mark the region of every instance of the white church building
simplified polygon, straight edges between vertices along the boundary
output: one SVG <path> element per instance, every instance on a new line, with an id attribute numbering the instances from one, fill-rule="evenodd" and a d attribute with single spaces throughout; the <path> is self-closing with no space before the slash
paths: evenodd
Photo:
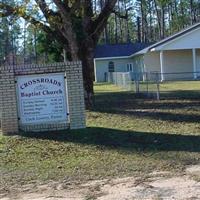
<path id="1" fill-rule="evenodd" d="M 109 63 L 113 62 L 112 63 L 112 71 L 118 71 L 149 72 L 157 72 L 161 73 L 161 80 L 178 79 L 196 79 L 200 77 L 200 22 L 194 25 L 158 42 L 154 44 L 140 50 L 131 50 L 134 52 L 130 55 L 113 57 L 106 57 L 100 58 L 96 57 L 94 60 L 95 68 L 95 78 L 98 83 L 104 80 L 99 77 L 101 73 L 109 72 Z M 116 70 L 115 63 L 117 63 L 120 58 L 120 67 L 118 66 Z"/>

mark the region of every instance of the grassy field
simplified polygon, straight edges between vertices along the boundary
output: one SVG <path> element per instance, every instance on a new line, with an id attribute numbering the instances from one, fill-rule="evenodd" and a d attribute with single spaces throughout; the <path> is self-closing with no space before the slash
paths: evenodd
<path id="1" fill-rule="evenodd" d="M 140 175 L 144 176 L 153 171 L 165 170 L 169 170 L 175 173 L 181 172 L 186 166 L 194 164 L 200 163 L 200 95 L 199 91 L 178 91 L 177 96 L 172 93 L 167 98 L 157 101 L 137 98 L 133 93 L 122 91 L 113 85 L 99 84 L 95 86 L 95 105 L 91 111 L 87 111 L 87 129 L 83 130 L 48 133 L 28 134 L 21 133 L 21 135 L 9 137 L 0 136 L 0 166 L 1 186 L 6 187 L 17 184 L 17 185 L 35 182 L 43 182 L 53 180 L 78 181 L 85 181 L 93 179 L 97 179 Z"/>

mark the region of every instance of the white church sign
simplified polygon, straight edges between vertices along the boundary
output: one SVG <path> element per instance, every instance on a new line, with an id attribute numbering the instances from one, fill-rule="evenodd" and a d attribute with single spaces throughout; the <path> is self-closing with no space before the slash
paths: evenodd
<path id="1" fill-rule="evenodd" d="M 65 75 L 64 73 L 50 73 L 46 74 L 19 76 L 17 78 L 17 86 L 18 108 L 19 116 L 21 124 L 40 124 L 45 123 L 60 122 L 67 121 L 68 117 L 67 94 Z"/>

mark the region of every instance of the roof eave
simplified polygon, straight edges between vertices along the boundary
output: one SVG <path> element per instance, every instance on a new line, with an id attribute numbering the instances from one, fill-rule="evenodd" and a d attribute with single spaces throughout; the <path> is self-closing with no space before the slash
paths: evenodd
<path id="1" fill-rule="evenodd" d="M 135 57 L 136 56 L 143 55 L 149 51 L 149 47 L 148 47 L 144 49 L 131 55 L 130 57 Z"/>
<path id="2" fill-rule="evenodd" d="M 98 58 L 94 58 L 95 61 L 101 60 L 105 60 L 118 59 L 126 59 L 132 57 L 130 56 L 117 56 L 115 57 L 106 57 Z"/>

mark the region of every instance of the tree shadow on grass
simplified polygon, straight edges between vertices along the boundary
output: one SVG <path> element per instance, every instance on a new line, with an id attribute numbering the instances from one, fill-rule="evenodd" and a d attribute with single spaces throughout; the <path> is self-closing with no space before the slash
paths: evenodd
<path id="1" fill-rule="evenodd" d="M 195 100 L 195 99 L 199 100 L 200 98 L 200 87 L 199 90 L 181 90 L 165 91 L 166 92 L 162 91 L 160 92 L 161 98 L 164 99 L 173 99 L 188 100 Z"/>
<path id="2" fill-rule="evenodd" d="M 196 114 L 196 111 L 200 111 L 200 92 L 194 91 L 190 91 L 186 93 L 186 91 L 168 93 L 165 93 L 166 98 L 162 97 L 160 101 L 139 97 L 133 93 L 129 92 L 115 93 L 104 93 L 96 95 L 96 101 L 94 106 L 93 111 L 105 113 L 109 113 L 132 116 L 135 116 L 143 118 L 147 118 L 166 121 L 183 122 L 200 122 L 200 115 Z M 184 109 L 190 111 L 189 113 L 185 112 L 180 113 L 173 112 L 177 109 Z"/>
<path id="3" fill-rule="evenodd" d="M 179 151 L 196 152 L 200 152 L 200 136 L 190 135 L 182 135 L 170 134 L 158 133 L 140 132 L 126 131 L 114 129 L 102 128 L 98 128 L 93 127 L 80 130 L 71 130 L 58 132 L 34 133 L 21 133 L 22 136 L 30 138 L 59 141 L 60 142 L 71 142 L 81 144 L 92 145 L 106 148 L 126 151 L 130 152 L 139 151 L 151 152 L 152 151 Z"/>
<path id="4" fill-rule="evenodd" d="M 167 99 L 183 99 L 181 100 L 188 99 L 199 99 L 200 97 L 200 87 L 199 90 L 174 90 L 162 91 L 161 89 L 160 93 L 161 97 Z M 145 92 L 140 91 L 142 92 L 140 93 L 144 95 L 138 95 L 133 91 L 128 91 L 110 92 L 103 92 L 103 89 L 102 92 L 95 93 L 96 96 L 103 96 L 105 95 L 114 96 L 112 95 L 117 96 L 125 95 L 129 96 L 131 95 L 137 97 L 144 97 L 148 98 L 148 96 L 146 92 L 144 91 Z M 154 92 L 156 95 L 156 88 L 155 91 L 149 91 L 149 93 L 150 93 Z M 150 97 L 152 97 L 151 94 Z"/>
<path id="5" fill-rule="evenodd" d="M 189 123 L 196 123 L 200 122 L 200 113 L 199 115 L 195 114 L 186 114 L 167 112 L 161 112 L 150 110 L 133 110 L 135 109 L 131 110 L 125 111 L 127 110 L 122 110 L 118 109 L 120 110 L 110 110 L 110 113 L 115 114 L 130 116 L 134 116 L 139 118 L 143 118 L 159 120 L 165 121 Z M 103 110 L 102 112 L 104 112 Z"/>
<path id="6" fill-rule="evenodd" d="M 188 106 L 200 106 L 200 91 L 174 91 L 170 92 L 162 92 L 161 95 L 161 100 L 159 101 L 155 99 L 157 98 L 151 98 L 144 94 L 138 95 L 133 92 L 128 92 L 106 93 L 101 93 L 95 94 L 95 105 L 94 109 L 107 108 L 111 108 L 109 107 L 115 108 L 120 106 L 136 108 L 160 108 L 164 109 L 177 108 L 182 108 Z"/>

